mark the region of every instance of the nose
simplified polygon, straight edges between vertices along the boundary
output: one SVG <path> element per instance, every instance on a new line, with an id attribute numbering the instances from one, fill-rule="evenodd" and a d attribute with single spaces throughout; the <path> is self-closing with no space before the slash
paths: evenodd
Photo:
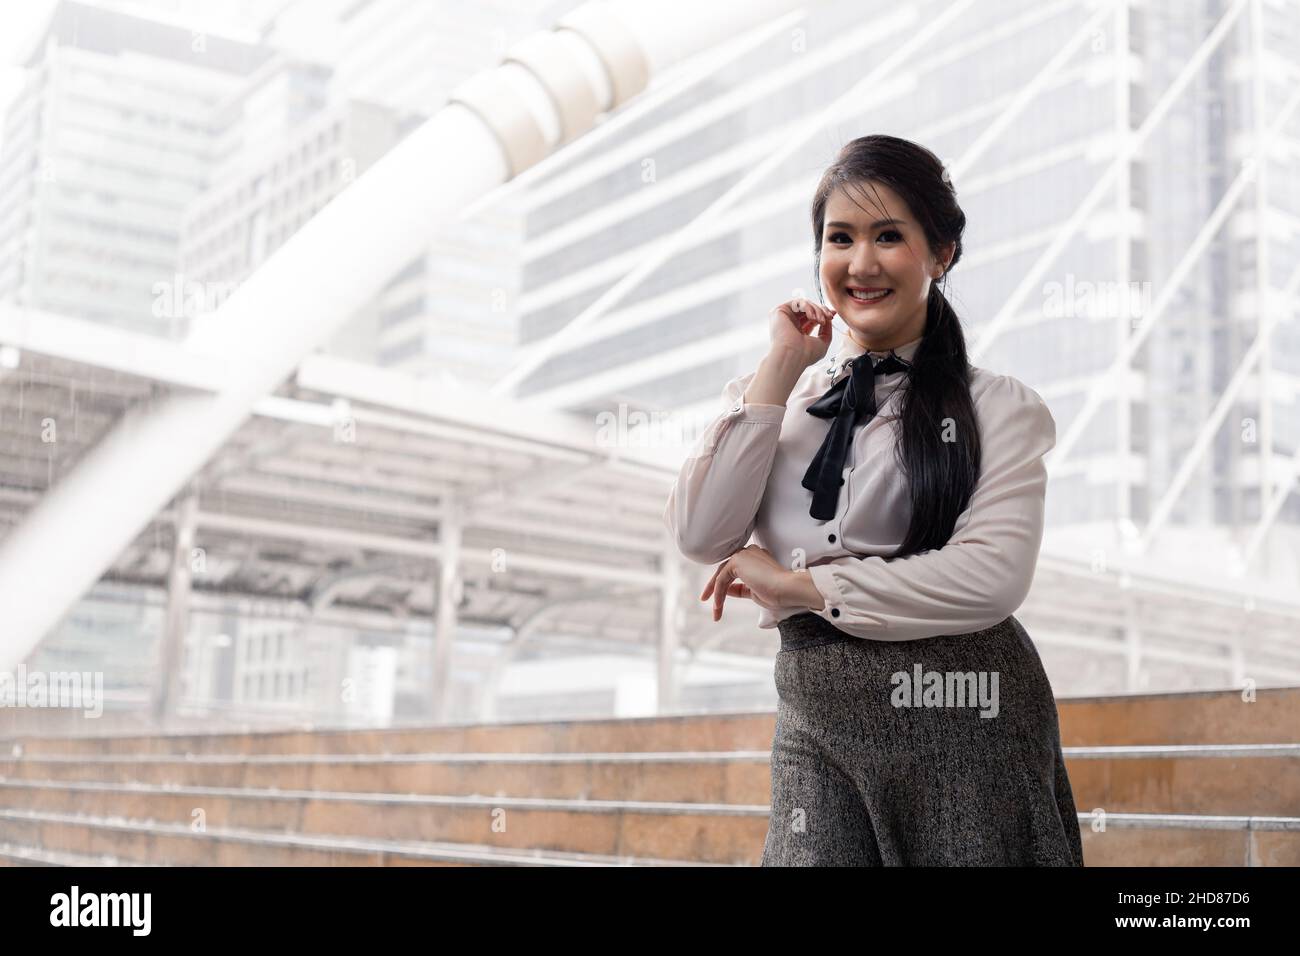
<path id="1" fill-rule="evenodd" d="M 880 275 L 877 252 L 872 242 L 857 243 L 850 264 L 850 277 L 865 279 Z"/>

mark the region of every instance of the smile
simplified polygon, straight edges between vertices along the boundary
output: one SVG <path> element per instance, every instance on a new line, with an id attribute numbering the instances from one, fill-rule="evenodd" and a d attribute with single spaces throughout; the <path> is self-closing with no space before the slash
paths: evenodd
<path id="1" fill-rule="evenodd" d="M 856 301 L 866 303 L 872 303 L 881 301 L 891 295 L 893 290 L 878 290 L 870 292 L 860 292 L 856 290 L 848 289 L 848 294 Z"/>

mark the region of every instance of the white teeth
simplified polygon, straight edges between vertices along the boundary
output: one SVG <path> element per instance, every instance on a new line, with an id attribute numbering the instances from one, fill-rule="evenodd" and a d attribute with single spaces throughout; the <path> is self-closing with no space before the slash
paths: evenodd
<path id="1" fill-rule="evenodd" d="M 891 290 L 885 290 L 877 292 L 867 293 L 860 293 L 849 289 L 850 296 L 856 299 L 866 301 L 880 299 L 887 295 Z"/>

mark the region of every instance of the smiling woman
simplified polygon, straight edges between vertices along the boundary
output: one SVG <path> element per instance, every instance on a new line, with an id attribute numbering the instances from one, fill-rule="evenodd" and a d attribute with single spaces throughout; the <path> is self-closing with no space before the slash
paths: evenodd
<path id="1" fill-rule="evenodd" d="M 1055 445 L 1055 422 L 1040 396 L 1017 379 L 969 365 L 961 323 L 938 284 L 961 257 L 965 217 L 937 159 L 929 150 L 892 136 L 867 136 L 848 143 L 820 181 L 811 206 L 817 280 L 829 305 L 793 299 L 770 313 L 771 349 L 757 369 L 724 387 L 724 410 L 698 440 L 669 496 L 664 517 L 683 555 L 703 563 L 719 562 L 702 593 L 718 621 L 728 597 L 760 606 L 759 625 L 781 631 L 774 677 L 779 701 L 771 764 L 771 816 L 762 858 L 764 865 L 1083 865 L 1081 835 L 1060 742 L 1054 697 L 1033 642 L 1013 614 L 1028 593 L 1041 543 L 1047 473 L 1042 457 Z M 966 675 L 998 695 L 988 708 L 898 706 L 898 676 L 920 671 Z M 847 339 L 833 359 L 825 361 L 835 312 L 847 325 Z"/>
<path id="2" fill-rule="evenodd" d="M 825 172 L 813 198 L 812 219 L 819 289 L 847 325 L 849 338 L 863 350 L 885 352 L 921 339 L 912 361 L 909 387 L 900 400 L 901 439 L 897 447 L 900 470 L 907 476 L 911 517 L 908 533 L 893 557 L 941 547 L 951 535 L 956 519 L 969 501 L 980 472 L 980 450 L 964 335 L 958 318 L 937 282 L 961 257 L 965 216 L 943 176 L 943 164 L 928 150 L 895 137 L 875 136 L 852 141 Z M 953 441 L 926 423 L 951 420 Z"/>

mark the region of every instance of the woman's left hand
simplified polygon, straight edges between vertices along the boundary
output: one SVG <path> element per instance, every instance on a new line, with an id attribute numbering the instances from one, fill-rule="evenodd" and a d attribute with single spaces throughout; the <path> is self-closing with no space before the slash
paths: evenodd
<path id="1" fill-rule="evenodd" d="M 713 618 L 715 622 L 720 619 L 725 600 L 727 596 L 748 598 L 765 608 L 771 609 L 781 606 L 792 576 L 795 572 L 785 568 L 767 550 L 750 544 L 722 562 L 709 580 L 700 598 L 701 602 L 713 595 Z"/>

